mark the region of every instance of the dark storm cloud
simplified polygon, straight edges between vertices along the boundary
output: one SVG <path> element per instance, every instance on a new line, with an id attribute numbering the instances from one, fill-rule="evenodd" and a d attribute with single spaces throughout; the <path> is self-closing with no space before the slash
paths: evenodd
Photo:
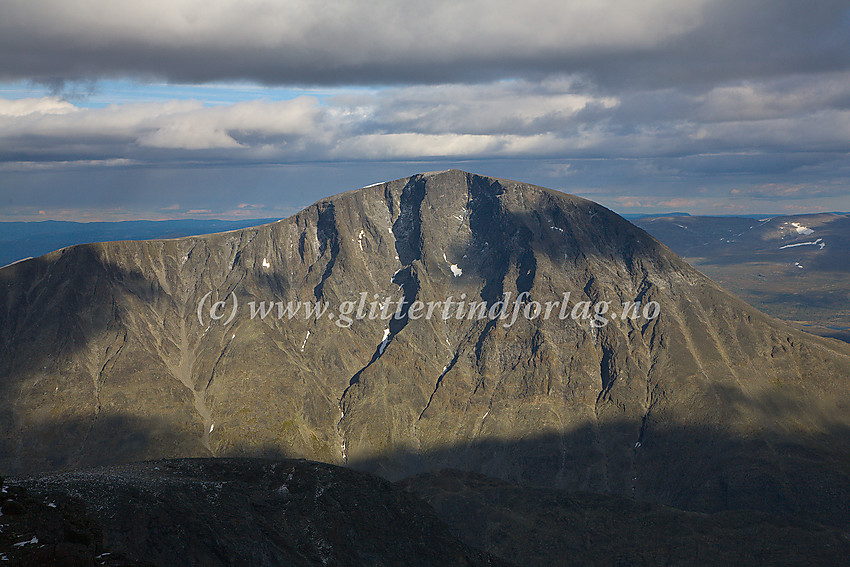
<path id="1" fill-rule="evenodd" d="M 523 3 L 479 0 L 465 1 L 398 2 L 387 0 L 319 2 L 298 1 L 168 0 L 127 3 L 106 0 L 6 2 L 0 22 L 0 79 L 51 81 L 122 76 L 157 77 L 181 83 L 244 79 L 270 84 L 316 83 L 321 84 L 426 83 L 485 81 L 507 77 L 539 78 L 550 74 L 583 74 L 602 86 L 621 88 L 700 84 L 750 78 L 846 69 L 850 58 L 850 23 L 846 1 L 723 0 L 611 0 L 600 2 L 529 1 Z"/>

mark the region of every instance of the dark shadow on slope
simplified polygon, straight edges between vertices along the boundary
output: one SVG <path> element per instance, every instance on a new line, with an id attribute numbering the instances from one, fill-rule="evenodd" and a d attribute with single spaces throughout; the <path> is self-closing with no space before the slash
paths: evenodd
<path id="1" fill-rule="evenodd" d="M 687 425 L 649 429 L 639 447 L 614 444 L 624 429 L 633 429 L 636 424 L 614 422 L 514 440 L 478 438 L 467 443 L 429 451 L 391 450 L 377 457 L 352 461 L 348 466 L 393 480 L 424 472 L 454 467 L 526 485 L 604 493 L 602 475 L 613 494 L 700 512 L 746 509 L 802 518 L 832 526 L 850 527 L 850 430 L 842 426 L 820 433 L 740 437 L 722 429 Z M 127 414 L 116 414 L 99 418 L 101 431 L 82 453 L 74 443 L 80 431 L 91 426 L 85 418 L 47 421 L 20 442 L 17 452 L 3 456 L 0 472 L 17 475 L 154 459 L 206 455 L 195 431 L 167 417 L 148 418 Z M 247 440 L 234 439 L 228 456 L 259 456 L 267 458 L 311 457 L 286 452 L 275 446 L 255 447 Z M 592 440 L 598 435 L 608 440 L 607 454 L 601 454 Z"/>
<path id="2" fill-rule="evenodd" d="M 850 538 L 840 530 L 800 520 L 749 511 L 734 511 L 711 514 L 698 514 L 616 496 L 517 485 L 482 475 L 455 470 L 443 470 L 406 479 L 397 484 L 433 506 L 455 535 L 468 544 L 524 566 L 539 567 L 586 565 L 728 566 L 733 565 L 840 565 L 850 553 Z"/>
<path id="3" fill-rule="evenodd" d="M 602 493 L 602 474 L 613 494 L 698 512 L 717 512 L 727 510 L 752 510 L 789 517 L 797 517 L 846 529 L 850 528 L 850 448 L 847 441 L 850 430 L 843 428 L 822 434 L 796 438 L 775 436 L 743 438 L 711 428 L 684 425 L 648 433 L 640 446 L 609 447 L 608 454 L 599 454 L 591 441 L 597 433 L 595 426 L 588 425 L 562 435 L 553 434 L 511 441 L 480 439 L 467 444 L 428 452 L 394 451 L 377 458 L 350 462 L 348 466 L 395 480 L 420 472 L 454 468 L 475 472 L 529 486 L 554 487 Z M 624 424 L 612 423 L 599 425 L 601 437 L 611 440 L 618 437 Z"/>
<path id="4" fill-rule="evenodd" d="M 37 368 L 42 360 L 52 358 L 59 350 L 71 353 L 86 346 L 87 342 L 108 326 L 119 322 L 122 314 L 116 310 L 116 292 L 135 296 L 141 302 L 153 304 L 165 294 L 159 283 L 149 279 L 137 270 L 116 265 L 103 259 L 103 245 L 76 245 L 41 257 L 24 261 L 0 270 L 0 351 L 3 355 L 0 364 L 0 376 L 5 376 L 12 367 L 26 359 L 30 368 Z"/>
<path id="5" fill-rule="evenodd" d="M 80 468 L 133 462 L 157 458 L 201 457 L 209 454 L 202 445 L 197 431 L 186 426 L 179 416 L 146 417 L 125 413 L 101 414 L 94 420 L 78 417 L 42 422 L 28 430 L 26 435 L 18 433 L 10 453 L 3 453 L 0 459 L 0 474 L 21 475 L 52 471 L 66 471 Z"/>
<path id="6" fill-rule="evenodd" d="M 20 439 L 22 420 L 32 421 L 77 413 L 80 406 L 90 406 L 91 421 L 84 427 L 74 424 L 72 444 L 84 444 L 95 424 L 100 408 L 100 390 L 109 371 L 128 340 L 125 318 L 136 315 L 122 311 L 122 293 L 142 304 L 155 305 L 163 299 L 163 288 L 139 272 L 103 260 L 103 245 L 79 245 L 0 269 L 0 413 L 0 452 L 10 458 L 29 452 L 26 443 L 39 441 Z M 79 360 L 78 353 L 91 350 L 94 344 L 101 345 L 87 361 Z M 63 401 L 63 394 L 68 387 L 80 394 L 72 400 Z M 73 464 L 73 458 L 65 453 L 64 458 Z M 64 464 L 45 462 L 49 467 Z M 69 384 L 69 375 L 77 381 Z"/>

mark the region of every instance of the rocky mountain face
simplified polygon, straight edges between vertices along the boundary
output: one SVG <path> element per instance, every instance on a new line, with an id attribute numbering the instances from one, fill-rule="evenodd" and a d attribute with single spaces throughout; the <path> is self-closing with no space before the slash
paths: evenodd
<path id="1" fill-rule="evenodd" d="M 255 228 L 168 241 L 122 242 L 76 246 L 0 269 L 0 471 L 20 473 L 170 457 L 266 455 L 300 457 L 359 468 L 393 480 L 449 466 L 528 484 L 616 494 L 701 511 L 743 508 L 802 515 L 838 525 L 849 525 L 850 469 L 850 345 L 807 335 L 763 314 L 723 290 L 646 233 L 598 204 L 548 189 L 451 170 L 379 184 L 326 199 L 285 220 Z M 658 317 L 562 320 L 557 316 L 498 320 L 442 316 L 442 306 L 429 318 L 408 310 L 411 301 L 445 302 L 449 297 L 493 305 L 523 294 L 521 308 L 561 300 L 567 291 L 569 312 L 581 302 L 610 302 L 613 313 L 625 302 L 658 303 Z M 277 306 L 264 318 L 250 311 L 299 301 L 329 303 L 323 316 L 279 316 Z M 407 301 L 398 318 L 383 320 L 373 301 Z M 366 300 L 361 321 L 352 312 L 362 295 Z"/>

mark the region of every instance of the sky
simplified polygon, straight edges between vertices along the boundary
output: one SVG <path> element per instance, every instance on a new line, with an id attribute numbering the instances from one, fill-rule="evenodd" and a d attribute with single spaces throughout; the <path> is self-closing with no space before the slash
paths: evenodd
<path id="1" fill-rule="evenodd" d="M 262 0 L 0 0 L 0 221 L 285 217 L 324 197 L 377 182 L 451 168 L 538 184 L 592 199 L 622 214 L 681 211 L 697 214 L 784 214 L 850 210 L 850 4 L 845 0 L 538 0 L 516 1 Z"/>

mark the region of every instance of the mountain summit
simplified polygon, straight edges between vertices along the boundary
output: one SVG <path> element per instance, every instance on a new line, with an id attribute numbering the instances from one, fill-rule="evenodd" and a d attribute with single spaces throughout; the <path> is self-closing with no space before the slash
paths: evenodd
<path id="1" fill-rule="evenodd" d="M 0 437 L 0 470 L 20 473 L 166 457 L 276 455 L 344 464 L 395 479 L 448 466 L 522 483 L 619 494 L 695 510 L 751 509 L 804 515 L 849 526 L 850 450 L 850 345 L 807 335 L 765 315 L 720 288 L 646 233 L 599 204 L 544 188 L 452 170 L 378 184 L 320 201 L 288 219 L 260 227 L 166 241 L 120 242 L 75 246 L 0 269 Z M 501 317 L 470 317 L 458 303 L 482 305 Z M 636 304 L 639 309 L 623 319 L 621 306 Z"/>

